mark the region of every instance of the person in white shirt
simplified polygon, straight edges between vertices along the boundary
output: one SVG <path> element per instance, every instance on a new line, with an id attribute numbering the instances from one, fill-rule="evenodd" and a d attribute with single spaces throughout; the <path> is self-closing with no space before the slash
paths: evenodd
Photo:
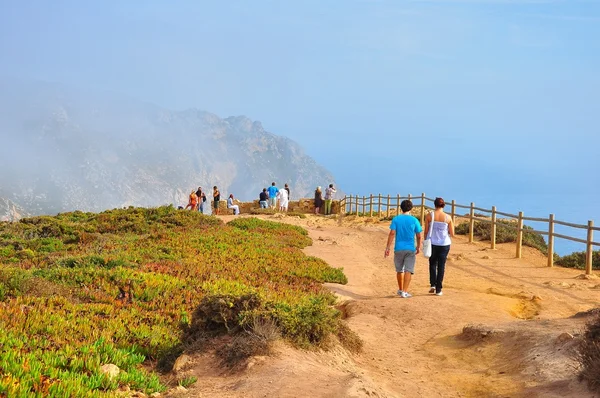
<path id="1" fill-rule="evenodd" d="M 454 237 L 454 226 L 452 218 L 443 211 L 446 202 L 439 197 L 434 200 L 435 211 L 427 214 L 424 224 L 425 236 L 427 237 L 431 228 L 431 241 L 432 253 L 429 259 L 430 281 L 430 288 L 429 293 L 434 293 L 438 296 L 442 295 L 443 282 L 445 271 L 445 265 L 450 249 L 451 241 L 451 237 Z"/>
<path id="2" fill-rule="evenodd" d="M 230 194 L 228 199 L 227 202 L 227 207 L 233 209 L 234 211 L 234 215 L 236 215 L 240 214 L 239 205 L 235 205 L 234 202 L 234 198 L 233 194 Z"/>
<path id="3" fill-rule="evenodd" d="M 334 194 L 336 191 L 333 185 L 334 184 L 330 184 L 328 188 L 325 191 L 325 215 L 327 215 L 331 214 L 331 210 L 333 198 L 334 198 Z"/>
<path id="4" fill-rule="evenodd" d="M 288 208 L 289 200 L 289 195 L 287 189 L 283 189 L 278 191 L 277 197 L 279 201 L 279 207 L 280 211 L 285 212 L 287 212 Z"/>

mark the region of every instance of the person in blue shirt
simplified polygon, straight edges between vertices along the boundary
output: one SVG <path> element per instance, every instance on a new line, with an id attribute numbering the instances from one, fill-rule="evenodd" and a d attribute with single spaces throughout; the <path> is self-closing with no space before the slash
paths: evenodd
<path id="1" fill-rule="evenodd" d="M 400 205 L 403 214 L 395 216 L 392 220 L 384 256 L 386 259 L 389 255 L 392 242 L 395 242 L 394 249 L 394 260 L 397 276 L 398 289 L 397 294 L 403 298 L 413 297 L 408 291 L 412 275 L 414 274 L 416 259 L 416 255 L 420 253 L 422 237 L 422 228 L 418 220 L 408 212 L 414 207 L 410 200 L 403 200 Z M 415 244 L 415 236 L 416 238 L 416 247 Z"/>
<path id="2" fill-rule="evenodd" d="M 277 194 L 279 190 L 276 186 L 275 182 L 272 182 L 272 185 L 268 188 L 269 198 L 269 204 L 271 208 L 276 208 L 277 200 Z"/>

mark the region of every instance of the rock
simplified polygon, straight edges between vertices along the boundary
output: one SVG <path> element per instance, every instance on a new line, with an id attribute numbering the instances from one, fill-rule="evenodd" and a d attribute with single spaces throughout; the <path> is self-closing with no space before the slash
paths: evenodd
<path id="1" fill-rule="evenodd" d="M 180 385 L 178 385 L 175 389 L 176 392 L 180 393 L 187 392 L 187 388 L 184 387 Z"/>
<path id="2" fill-rule="evenodd" d="M 159 392 L 155 392 L 151 394 L 150 397 L 157 398 L 155 397 L 160 397 L 161 395 L 161 393 Z"/>
<path id="3" fill-rule="evenodd" d="M 575 279 L 591 280 L 598 279 L 598 276 L 593 274 L 588 275 L 586 274 L 579 274 Z"/>
<path id="4" fill-rule="evenodd" d="M 105 374 L 111 379 L 119 375 L 120 371 L 119 367 L 113 364 L 105 364 L 100 367 L 100 369 L 101 373 Z"/>
<path id="5" fill-rule="evenodd" d="M 491 257 L 487 255 L 486 255 L 481 258 L 483 259 L 491 259 Z"/>
<path id="6" fill-rule="evenodd" d="M 559 342 L 566 342 L 571 340 L 575 337 L 571 334 L 566 332 L 562 333 L 555 339 Z"/>
<path id="7" fill-rule="evenodd" d="M 184 354 L 181 354 L 176 360 L 173 366 L 173 370 L 174 372 L 178 372 L 182 370 L 190 361 L 191 359 L 188 355 Z"/>

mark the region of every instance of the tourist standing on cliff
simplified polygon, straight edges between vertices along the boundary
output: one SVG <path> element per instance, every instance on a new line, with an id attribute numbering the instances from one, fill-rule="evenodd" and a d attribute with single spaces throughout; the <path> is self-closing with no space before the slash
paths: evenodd
<path id="1" fill-rule="evenodd" d="M 422 229 L 419 221 L 409 213 L 413 206 L 411 200 L 403 200 L 400 205 L 402 212 L 403 213 L 394 217 L 390 225 L 390 230 L 384 255 L 386 259 L 389 255 L 392 242 L 394 242 L 394 262 L 397 275 L 398 290 L 397 293 L 401 298 L 408 298 L 412 297 L 408 290 L 412 276 L 414 272 L 416 261 L 416 256 L 420 251 L 422 236 Z M 415 236 L 416 238 L 416 247 L 415 244 Z"/>
<path id="2" fill-rule="evenodd" d="M 278 192 L 279 206 L 280 211 L 285 212 L 287 212 L 289 203 L 288 191 L 284 188 Z"/>
<path id="3" fill-rule="evenodd" d="M 186 211 L 189 207 L 190 209 L 191 210 L 196 210 L 197 203 L 198 199 L 195 191 L 193 190 L 192 190 L 189 196 L 189 200 L 187 206 L 185 207 Z"/>
<path id="4" fill-rule="evenodd" d="M 336 191 L 333 185 L 334 184 L 330 184 L 328 188 L 326 189 L 325 194 L 325 215 L 327 215 L 331 214 L 332 200 L 333 202 L 334 195 Z"/>
<path id="5" fill-rule="evenodd" d="M 218 186 L 214 186 L 213 189 L 213 193 L 214 207 L 215 215 L 218 215 L 219 213 L 220 193 L 217 187 Z"/>
<path id="6" fill-rule="evenodd" d="M 266 208 L 268 207 L 269 195 L 267 191 L 267 188 L 263 188 L 262 192 L 259 195 L 259 200 L 260 208 Z"/>
<path id="7" fill-rule="evenodd" d="M 277 201 L 277 195 L 279 191 L 279 190 L 276 186 L 275 182 L 272 182 L 272 185 L 268 188 L 269 198 L 269 204 L 271 208 L 276 209 Z"/>
<path id="8" fill-rule="evenodd" d="M 201 187 L 198 187 L 198 189 L 196 192 L 198 203 L 198 211 L 201 213 L 205 212 L 204 211 L 204 202 L 206 201 L 206 197 L 204 192 L 203 192 Z"/>
<path id="9" fill-rule="evenodd" d="M 442 296 L 443 281 L 446 261 L 450 250 L 451 241 L 451 237 L 454 237 L 454 226 L 452 218 L 447 214 L 443 210 L 445 203 L 444 199 L 439 197 L 434 200 L 435 211 L 428 214 L 425 219 L 425 236 L 427 237 L 431 228 L 431 236 L 432 254 L 429 259 L 430 287 L 429 293 L 434 293 L 438 296 Z"/>
<path id="10" fill-rule="evenodd" d="M 314 205 L 315 207 L 314 212 L 315 210 L 315 214 L 319 214 L 320 213 L 320 209 L 323 204 L 321 186 L 318 186 L 315 191 Z"/>

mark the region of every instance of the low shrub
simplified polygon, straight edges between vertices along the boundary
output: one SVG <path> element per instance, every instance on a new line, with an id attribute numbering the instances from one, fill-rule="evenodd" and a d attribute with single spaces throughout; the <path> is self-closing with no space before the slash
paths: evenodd
<path id="1" fill-rule="evenodd" d="M 600 393 L 600 316 L 596 315 L 587 325 L 582 339 L 577 350 L 577 357 L 581 366 L 580 378 L 586 381 L 591 389 Z"/>
<path id="2" fill-rule="evenodd" d="M 239 367 L 245 364 L 248 359 L 254 356 L 264 356 L 269 355 L 271 346 L 269 341 L 249 332 L 243 331 L 235 336 L 216 350 L 216 354 L 221 360 L 221 365 L 231 368 Z"/>
<path id="3" fill-rule="evenodd" d="M 31 272 L 20 268 L 12 267 L 0 268 L 0 301 L 4 301 L 7 297 L 17 297 L 27 292 L 32 278 Z"/>
<path id="4" fill-rule="evenodd" d="M 336 335 L 341 345 L 349 351 L 354 353 L 358 353 L 362 351 L 363 347 L 363 342 L 360 338 L 355 332 L 351 330 L 347 323 L 344 321 L 340 321 L 337 330 Z"/>
<path id="5" fill-rule="evenodd" d="M 273 215 L 277 213 L 278 213 L 275 209 L 267 208 L 253 208 L 251 209 L 250 209 L 249 213 L 253 215 Z"/>
<path id="6" fill-rule="evenodd" d="M 570 254 L 563 256 L 558 256 L 555 260 L 555 264 L 561 266 L 570 268 L 585 269 L 586 252 L 574 252 Z M 592 265 L 593 269 L 600 269 L 600 251 L 594 251 L 592 255 Z"/>
<path id="7" fill-rule="evenodd" d="M 307 348 L 311 346 L 325 345 L 330 334 L 337 332 L 340 323 L 341 313 L 336 309 L 331 307 L 332 299 L 328 296 L 321 295 L 319 296 L 308 297 L 303 299 L 295 305 L 287 303 L 275 303 L 272 314 L 283 335 L 287 337 L 294 343 L 300 347 Z"/>
<path id="8" fill-rule="evenodd" d="M 347 283 L 342 270 L 329 267 L 324 261 L 304 254 L 301 249 L 312 243 L 306 231 L 299 227 L 252 218 L 237 219 L 226 225 L 216 218 L 166 207 L 151 209 L 118 209 L 97 214 L 80 212 L 64 213 L 54 217 L 38 217 L 15 223 L 0 223 L 0 354 L 0 372 L 8 377 L 0 376 L 0 396 L 100 396 L 113 394 L 118 387 L 126 385 L 149 394 L 164 390 L 157 376 L 143 370 L 152 363 L 165 370 L 184 351 L 217 335 L 230 340 L 231 351 L 223 354 L 229 364 L 235 358 L 234 351 L 244 351 L 240 358 L 268 349 L 268 341 L 280 337 L 302 347 L 322 346 L 332 334 L 345 334 L 338 311 L 332 307 L 334 295 L 324 289 L 321 282 Z M 111 381 L 97 372 L 97 368 L 109 360 L 125 371 Z"/>
<path id="9" fill-rule="evenodd" d="M 496 243 L 503 243 L 516 242 L 517 238 L 517 230 L 510 227 L 516 227 L 516 223 L 505 220 L 498 220 L 496 228 Z M 533 228 L 525 225 L 523 235 L 523 245 L 535 248 L 544 253 L 547 253 L 547 245 L 542 235 L 534 232 L 530 232 Z M 482 240 L 491 240 L 491 223 L 478 221 L 475 221 L 473 234 Z M 461 223 L 455 227 L 455 233 L 459 235 L 469 235 L 469 223 Z"/>
<path id="10" fill-rule="evenodd" d="M 275 236 L 285 245 L 301 248 L 303 248 L 312 244 L 312 240 L 308 236 L 308 232 L 301 227 L 282 223 L 263 220 L 254 217 L 250 218 L 238 218 L 228 223 L 230 226 L 244 230 L 261 234 L 266 234 Z"/>

